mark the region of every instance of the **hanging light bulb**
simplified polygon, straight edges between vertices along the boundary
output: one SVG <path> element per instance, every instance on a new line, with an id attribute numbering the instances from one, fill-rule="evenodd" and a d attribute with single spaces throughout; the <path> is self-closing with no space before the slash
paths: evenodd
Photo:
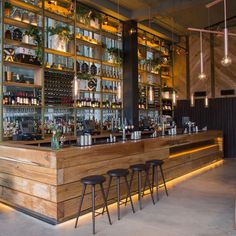
<path id="1" fill-rule="evenodd" d="M 208 96 L 206 96 L 204 102 L 205 109 L 206 108 L 210 107 L 209 106 L 209 103 Z"/>
<path id="2" fill-rule="evenodd" d="M 173 90 L 172 98 L 172 102 L 173 106 L 175 106 L 177 102 L 176 96 L 176 92 L 174 91 Z"/>
<path id="3" fill-rule="evenodd" d="M 73 91 L 73 95 L 75 102 L 77 100 L 79 93 L 79 81 L 77 77 L 78 76 L 74 76 L 73 83 L 73 87 L 72 85 Z"/>
<path id="4" fill-rule="evenodd" d="M 104 19 L 103 23 L 104 25 L 108 25 L 109 21 L 107 15 Z"/>
<path id="5" fill-rule="evenodd" d="M 203 54 L 202 39 L 202 33 L 200 30 L 200 75 L 199 73 L 198 78 L 201 80 L 205 80 L 206 78 L 206 74 L 204 73 L 203 60 Z"/>
<path id="6" fill-rule="evenodd" d="M 117 96 L 118 100 L 121 100 L 121 83 L 119 83 L 117 89 Z"/>
<path id="7" fill-rule="evenodd" d="M 151 85 L 149 88 L 149 103 L 152 104 L 154 99 L 153 92 L 153 88 Z"/>
<path id="8" fill-rule="evenodd" d="M 194 94 L 191 94 L 190 101 L 190 106 L 193 107 L 195 106 L 195 103 Z"/>
<path id="9" fill-rule="evenodd" d="M 225 25 L 224 32 L 224 56 L 222 60 L 221 59 L 221 64 L 226 67 L 232 64 L 232 59 L 229 57 L 228 52 L 228 33 L 227 24 L 226 9 L 226 0 L 224 0 L 224 27 Z"/>

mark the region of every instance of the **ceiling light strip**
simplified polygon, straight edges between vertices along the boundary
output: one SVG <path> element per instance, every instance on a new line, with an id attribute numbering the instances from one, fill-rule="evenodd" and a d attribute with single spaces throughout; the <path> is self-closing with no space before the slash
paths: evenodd
<path id="1" fill-rule="evenodd" d="M 208 4 L 206 4 L 206 8 L 210 8 L 214 6 L 223 1 L 225 0 L 216 0 Z"/>

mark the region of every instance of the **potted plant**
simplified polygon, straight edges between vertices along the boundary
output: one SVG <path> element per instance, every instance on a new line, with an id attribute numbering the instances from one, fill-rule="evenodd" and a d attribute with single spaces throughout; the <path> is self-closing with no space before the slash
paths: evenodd
<path id="1" fill-rule="evenodd" d="M 36 57 L 37 55 L 39 61 L 42 62 L 42 44 L 42 35 L 40 30 L 35 26 L 30 26 L 29 30 L 25 31 L 23 38 L 23 42 L 26 43 L 32 43 L 36 44 L 36 51 L 35 49 Z"/>
<path id="2" fill-rule="evenodd" d="M 112 47 L 107 49 L 110 57 L 109 61 L 113 62 L 114 63 L 121 63 L 123 58 L 123 53 L 121 49 Z"/>
<path id="3" fill-rule="evenodd" d="M 11 13 L 11 11 L 13 7 L 11 3 L 7 2 L 5 2 L 4 7 L 4 15 L 5 17 L 9 17 Z"/>
<path id="4" fill-rule="evenodd" d="M 69 26 L 65 25 L 64 25 L 59 24 L 54 27 L 48 27 L 49 37 L 50 35 L 49 44 L 50 48 L 61 51 L 66 52 L 68 42 L 73 38 L 73 35 L 71 34 Z"/>

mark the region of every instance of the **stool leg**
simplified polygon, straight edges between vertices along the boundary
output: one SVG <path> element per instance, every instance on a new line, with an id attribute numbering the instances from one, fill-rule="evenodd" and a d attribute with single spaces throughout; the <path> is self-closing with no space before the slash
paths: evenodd
<path id="1" fill-rule="evenodd" d="M 147 183 L 149 187 L 150 192 L 153 204 L 155 205 L 155 201 L 154 200 L 152 187 L 150 181 L 149 174 L 149 170 L 146 170 L 146 175 Z"/>
<path id="2" fill-rule="evenodd" d="M 146 174 L 145 179 L 143 190 L 142 197 L 144 197 L 144 195 L 147 183 L 147 176 Z"/>
<path id="3" fill-rule="evenodd" d="M 77 216 L 75 224 L 75 228 L 77 228 L 78 220 L 80 216 L 82 206 L 84 198 L 84 197 L 86 190 L 87 185 L 84 184 L 83 187 L 82 194 L 79 207 Z"/>
<path id="4" fill-rule="evenodd" d="M 141 196 L 142 182 L 142 175 L 141 171 L 138 171 L 138 193 L 139 207 L 141 211 L 142 209 L 142 200 Z"/>
<path id="5" fill-rule="evenodd" d="M 156 194 L 157 202 L 159 200 L 159 196 L 158 185 L 158 170 L 157 166 L 153 166 L 153 179 L 155 174 L 156 189 Z M 153 181 L 153 188 L 154 186 L 154 179 Z"/>
<path id="6" fill-rule="evenodd" d="M 91 185 L 92 197 L 92 215 L 93 229 L 93 234 L 95 234 L 95 185 Z"/>
<path id="7" fill-rule="evenodd" d="M 103 186 L 103 184 L 100 184 L 101 191 L 102 193 L 102 198 L 103 196 L 104 203 L 108 217 L 108 219 L 111 226 L 111 223 L 112 225 L 111 220 L 108 208 L 107 203 L 106 197 L 105 196 L 105 192 Z"/>
<path id="8" fill-rule="evenodd" d="M 118 220 L 120 220 L 120 177 L 117 177 L 117 208 L 118 216 Z"/>
<path id="9" fill-rule="evenodd" d="M 131 191 L 132 183 L 134 175 L 134 171 L 132 170 L 130 182 L 129 187 L 130 191 Z M 125 205 L 126 207 L 128 200 L 128 193 L 127 193 Z"/>
<path id="10" fill-rule="evenodd" d="M 130 200 L 133 213 L 135 213 L 135 212 L 132 199 L 131 194 L 130 188 L 128 183 L 127 176 L 123 177 L 125 178 L 125 180 L 127 188 L 127 192 Z"/>
<path id="11" fill-rule="evenodd" d="M 163 181 L 165 189 L 166 194 L 168 197 L 168 193 L 167 189 L 164 175 L 162 167 L 162 165 L 160 165 L 160 169 Z"/>
<path id="12" fill-rule="evenodd" d="M 112 180 L 112 176 L 110 176 L 109 181 L 108 187 L 106 195 L 106 201 L 107 203 L 109 193 Z M 105 206 L 104 204 L 102 214 L 104 214 L 105 210 Z"/>

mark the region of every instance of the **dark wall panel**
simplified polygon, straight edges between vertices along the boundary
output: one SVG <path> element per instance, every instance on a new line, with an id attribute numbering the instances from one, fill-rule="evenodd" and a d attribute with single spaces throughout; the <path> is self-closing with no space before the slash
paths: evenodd
<path id="1" fill-rule="evenodd" d="M 209 130 L 223 130 L 224 136 L 224 149 L 226 158 L 236 158 L 236 97 L 230 98 L 218 98 L 209 100 L 209 108 L 204 108 L 204 99 L 199 99 L 195 101 L 195 107 L 190 107 L 190 100 L 180 100 L 177 105 L 175 113 L 175 118 L 178 126 L 181 127 L 182 121 L 182 116 L 189 116 L 191 119 L 191 121 L 195 121 L 200 128 L 207 126 Z"/>

